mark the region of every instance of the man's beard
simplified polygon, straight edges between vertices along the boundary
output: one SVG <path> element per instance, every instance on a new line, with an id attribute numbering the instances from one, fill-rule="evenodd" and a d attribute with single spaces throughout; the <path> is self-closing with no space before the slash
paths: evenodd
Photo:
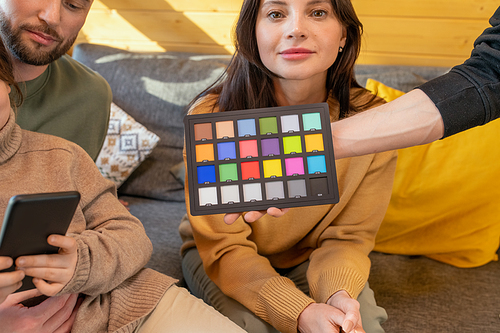
<path id="1" fill-rule="evenodd" d="M 70 49 L 77 37 L 77 35 L 73 36 L 65 41 L 60 37 L 56 31 L 43 22 L 38 26 L 23 24 L 16 28 L 13 28 L 11 22 L 0 9 L 0 32 L 6 46 L 15 58 L 26 64 L 37 66 L 44 66 L 58 59 Z M 21 39 L 23 30 L 27 30 L 45 33 L 55 39 L 58 44 L 53 50 L 47 51 L 42 50 L 43 46 L 34 42 L 34 46 L 27 45 L 29 44 Z"/>

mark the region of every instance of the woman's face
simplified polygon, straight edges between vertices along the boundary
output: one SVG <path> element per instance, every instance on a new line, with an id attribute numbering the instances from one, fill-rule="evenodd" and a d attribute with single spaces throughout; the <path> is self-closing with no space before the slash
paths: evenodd
<path id="1" fill-rule="evenodd" d="M 315 78 L 326 78 L 327 70 L 334 62 L 338 55 L 339 47 L 344 47 L 346 41 L 345 30 L 334 14 L 332 5 L 330 0 L 261 0 L 256 25 L 256 31 L 257 41 L 260 57 L 264 65 L 275 74 L 289 80 L 301 80 Z"/>
<path id="2" fill-rule="evenodd" d="M 11 107 L 10 103 L 9 94 L 11 90 L 9 85 L 3 81 L 0 81 L 0 130 L 4 127 L 8 120 L 10 115 Z"/>

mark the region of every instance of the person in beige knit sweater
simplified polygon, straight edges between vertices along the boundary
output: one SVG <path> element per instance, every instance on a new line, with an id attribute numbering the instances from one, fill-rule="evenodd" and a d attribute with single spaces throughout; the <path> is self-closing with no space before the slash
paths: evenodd
<path id="1" fill-rule="evenodd" d="M 182 248 L 184 277 L 192 293 L 206 301 L 249 332 L 383 332 L 381 324 L 386 318 L 386 312 L 376 305 L 373 293 L 367 283 L 370 267 L 369 253 L 374 245 L 374 239 L 389 203 L 397 158 L 396 151 L 380 153 L 336 161 L 340 198 L 337 204 L 285 209 L 269 208 L 268 213 L 248 212 L 241 217 L 237 214 L 197 216 L 188 215 L 182 221 L 179 229 L 184 241 Z M 354 77 L 354 64 L 360 49 L 362 27 L 349 0 L 244 0 L 236 28 L 236 52 L 223 77 L 193 101 L 189 113 L 194 114 L 324 102 L 328 103 L 332 122 L 381 104 L 381 100 L 360 87 Z M 187 208 L 190 199 L 186 189 Z"/>
<path id="2" fill-rule="evenodd" d="M 66 235 L 50 235 L 47 243 L 60 248 L 59 254 L 26 256 L 15 259 L 16 271 L 0 273 L 0 332 L 16 333 L 81 332 L 97 333 L 114 332 L 243 332 L 239 327 L 184 289 L 176 286 L 174 279 L 150 269 L 143 268 L 150 258 L 152 245 L 141 223 L 118 201 L 114 184 L 102 177 L 90 156 L 79 146 L 62 138 L 23 130 L 15 122 L 16 115 L 12 108 L 9 94 L 12 86 L 22 96 L 13 76 L 11 59 L 4 45 L 0 42 L 0 222 L 3 220 L 8 201 L 13 195 L 45 192 L 78 191 L 82 196 Z M 20 287 L 23 276 L 32 276 L 36 289 L 13 293 Z M 44 294 L 49 297 L 36 306 L 25 307 L 20 302 Z M 14 265 L 12 258 L 0 257 L 0 271 Z"/>

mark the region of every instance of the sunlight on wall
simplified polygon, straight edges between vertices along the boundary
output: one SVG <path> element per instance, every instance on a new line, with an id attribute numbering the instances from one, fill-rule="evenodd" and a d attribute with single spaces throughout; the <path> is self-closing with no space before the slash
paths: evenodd
<path id="1" fill-rule="evenodd" d="M 184 12 L 184 16 L 186 17 L 211 38 L 219 45 L 223 45 L 228 52 L 232 54 L 234 52 L 234 48 L 232 45 L 232 37 L 233 27 L 236 22 L 237 17 L 233 14 L 229 13 L 218 16 L 218 24 L 214 25 L 211 17 L 195 12 Z"/>
<path id="2" fill-rule="evenodd" d="M 86 22 L 78 38 L 77 43 L 85 42 L 105 45 L 133 51 L 164 51 L 179 48 L 192 48 L 196 45 L 208 47 L 219 47 L 218 53 L 222 53 L 224 49 L 231 55 L 234 51 L 231 38 L 231 32 L 243 0 L 220 0 L 215 3 L 208 3 L 204 0 L 194 0 L 187 2 L 183 0 L 164 0 L 168 9 L 159 11 L 150 3 L 140 4 L 134 0 L 115 5 L 113 1 L 95 0 Z M 169 36 L 158 37 L 158 31 L 171 31 Z M 185 36 L 186 32 L 191 31 L 189 24 L 196 28 L 190 36 Z M 131 23 L 127 15 L 135 14 L 135 20 Z M 152 21 L 158 22 L 156 28 Z"/>
<path id="3" fill-rule="evenodd" d="M 124 49 L 134 50 L 134 46 L 130 42 L 131 40 L 135 41 L 135 44 L 139 44 L 141 50 L 154 51 L 165 51 L 165 49 L 142 33 L 125 19 L 114 9 L 110 9 L 100 1 L 96 0 L 88 16 L 85 24 L 81 31 L 84 36 L 80 37 L 89 43 L 103 44 Z M 96 30 L 104 31 L 108 30 L 114 32 L 107 41 L 100 38 L 95 39 L 91 37 L 103 35 Z M 81 43 L 81 40 L 76 41 Z"/>
<path id="4" fill-rule="evenodd" d="M 176 11 L 188 11 L 193 9 L 191 8 L 203 8 L 204 11 L 233 12 L 239 12 L 240 9 L 243 2 L 243 0 L 219 0 L 215 1 L 199 0 L 192 0 L 188 1 L 184 0 L 163 0 L 167 3 Z"/>

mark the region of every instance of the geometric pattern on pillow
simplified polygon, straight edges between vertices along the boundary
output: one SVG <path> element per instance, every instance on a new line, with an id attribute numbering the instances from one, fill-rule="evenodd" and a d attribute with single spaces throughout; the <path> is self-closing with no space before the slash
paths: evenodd
<path id="1" fill-rule="evenodd" d="M 103 146 L 97 159 L 96 164 L 104 177 L 114 182 L 118 188 L 132 173 L 151 153 L 159 141 L 159 137 L 134 119 L 114 103 L 112 103 L 111 108 L 108 131 Z"/>

